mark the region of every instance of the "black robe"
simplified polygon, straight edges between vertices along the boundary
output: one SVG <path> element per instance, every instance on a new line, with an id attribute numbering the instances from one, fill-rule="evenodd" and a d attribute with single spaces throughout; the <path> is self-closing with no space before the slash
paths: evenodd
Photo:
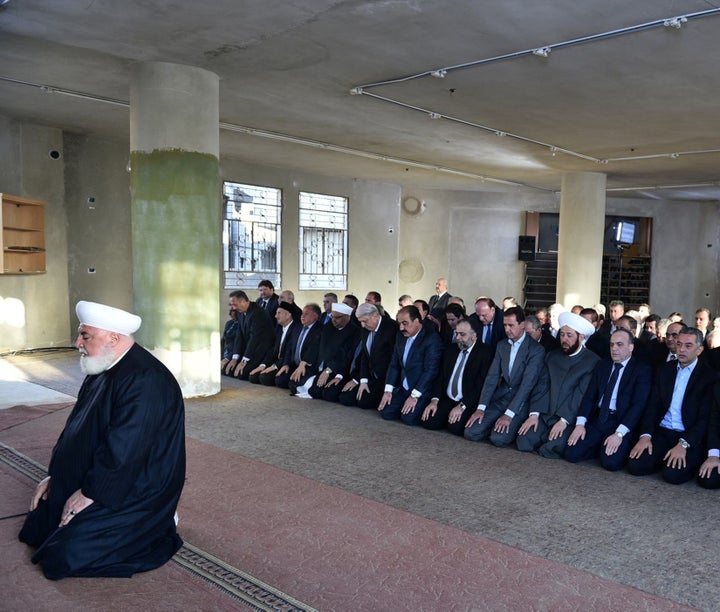
<path id="1" fill-rule="evenodd" d="M 184 405 L 180 389 L 174 377 L 164 365 L 139 345 L 135 344 L 112 368 L 98 375 L 87 376 L 79 392 L 78 399 L 54 448 L 48 471 L 51 478 L 47 500 L 41 500 L 37 508 L 28 514 L 19 536 L 20 540 L 38 548 L 32 559 L 35 564 L 41 561 L 46 578 L 57 579 L 69 576 L 103 576 L 128 577 L 137 572 L 153 569 L 167 562 L 182 545 L 173 518 L 185 479 Z M 75 516 L 65 527 L 58 528 L 64 503 L 78 489 L 94 502 Z"/>

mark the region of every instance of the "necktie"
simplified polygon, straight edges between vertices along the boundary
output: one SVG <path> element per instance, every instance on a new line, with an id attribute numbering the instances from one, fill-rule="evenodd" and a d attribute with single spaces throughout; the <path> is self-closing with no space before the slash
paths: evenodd
<path id="1" fill-rule="evenodd" d="M 620 370 L 623 366 L 621 363 L 615 363 L 613 371 L 605 388 L 600 405 L 601 411 L 601 417 L 607 418 L 607 414 L 610 409 L 610 405 L 613 392 L 618 379 Z"/>
<path id="2" fill-rule="evenodd" d="M 375 331 L 369 331 L 368 336 L 366 344 L 368 354 L 370 354 L 372 345 L 374 339 Z"/>
<path id="3" fill-rule="evenodd" d="M 407 339 L 402 361 L 403 366 L 403 370 L 405 369 L 405 365 L 414 339 L 413 337 Z M 405 375 L 403 377 L 403 387 L 406 391 L 410 389 L 409 384 Z"/>
<path id="4" fill-rule="evenodd" d="M 262 308 L 265 309 L 266 309 L 267 305 L 267 301 L 263 301 L 262 304 Z"/>
<path id="5" fill-rule="evenodd" d="M 458 395 L 459 390 L 458 387 L 459 382 L 467 355 L 467 351 L 466 349 L 461 352 L 459 361 L 458 362 L 451 383 L 451 390 L 452 398 L 455 399 Z"/>
<path id="6" fill-rule="evenodd" d="M 309 328 L 310 327 L 304 326 L 299 337 L 296 347 L 294 358 L 295 364 L 299 364 L 301 360 L 301 349 L 306 335 Z"/>
<path id="7" fill-rule="evenodd" d="M 490 337 L 491 325 L 485 325 L 483 332 L 483 343 L 486 344 L 490 344 Z"/>

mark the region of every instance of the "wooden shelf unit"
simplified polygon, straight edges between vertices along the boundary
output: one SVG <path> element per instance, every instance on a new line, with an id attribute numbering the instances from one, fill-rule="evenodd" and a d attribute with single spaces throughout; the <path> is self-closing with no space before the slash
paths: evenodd
<path id="1" fill-rule="evenodd" d="M 0 225 L 2 229 L 2 235 L 0 241 L 0 274 L 37 274 L 46 272 L 44 207 L 45 203 L 41 201 L 5 194 L 0 194 L 1 203 L 0 214 Z"/>

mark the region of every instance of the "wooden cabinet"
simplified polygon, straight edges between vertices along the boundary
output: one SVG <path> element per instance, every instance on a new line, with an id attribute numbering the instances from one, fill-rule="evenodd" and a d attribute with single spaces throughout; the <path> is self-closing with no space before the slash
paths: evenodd
<path id="1" fill-rule="evenodd" d="M 2 236 L 0 244 L 0 274 L 29 274 L 44 273 L 46 269 L 44 212 L 44 202 L 0 193 L 2 204 L 0 212 L 0 224 L 2 228 Z"/>

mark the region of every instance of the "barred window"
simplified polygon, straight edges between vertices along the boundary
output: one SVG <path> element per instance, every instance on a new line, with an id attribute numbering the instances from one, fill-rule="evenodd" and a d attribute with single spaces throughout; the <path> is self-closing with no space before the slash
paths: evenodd
<path id="1" fill-rule="evenodd" d="M 348 199 L 343 197 L 300 192 L 299 207 L 299 290 L 314 290 L 347 289 L 347 249 Z"/>
<path id="2" fill-rule="evenodd" d="M 224 216 L 223 225 L 223 244 L 224 278 L 225 288 L 256 288 L 260 280 L 268 279 L 276 286 L 281 286 L 280 240 L 281 236 L 281 191 L 277 189 L 225 181 L 223 185 Z"/>

